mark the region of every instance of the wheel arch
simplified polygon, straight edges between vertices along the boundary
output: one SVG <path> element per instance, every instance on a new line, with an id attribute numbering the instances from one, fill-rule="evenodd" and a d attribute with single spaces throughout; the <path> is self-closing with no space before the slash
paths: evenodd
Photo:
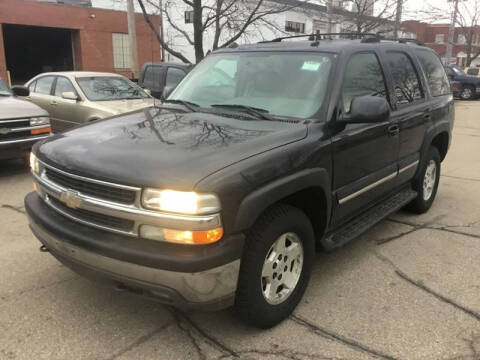
<path id="1" fill-rule="evenodd" d="M 304 212 L 310 220 L 314 229 L 316 239 L 321 238 L 326 230 L 330 218 L 332 202 L 330 186 L 330 177 L 328 172 L 324 169 L 316 168 L 318 169 L 309 169 L 278 179 L 263 186 L 255 190 L 244 198 L 240 204 L 235 221 L 235 231 L 243 231 L 249 229 L 266 210 L 273 205 L 279 203 L 289 204 L 298 208 Z"/>
<path id="2" fill-rule="evenodd" d="M 431 142 L 431 146 L 435 146 L 438 150 L 442 161 L 444 160 L 448 151 L 449 145 L 449 135 L 447 131 L 442 131 L 436 135 L 432 140 Z"/>

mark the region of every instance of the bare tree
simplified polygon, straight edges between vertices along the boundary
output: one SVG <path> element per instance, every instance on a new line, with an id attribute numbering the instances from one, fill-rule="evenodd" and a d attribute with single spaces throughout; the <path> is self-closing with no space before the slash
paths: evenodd
<path id="1" fill-rule="evenodd" d="M 213 34 L 212 50 L 223 47 L 229 46 L 244 36 L 248 36 L 250 30 L 254 29 L 261 24 L 273 30 L 280 30 L 276 23 L 270 20 L 272 16 L 301 6 L 309 0 L 298 0 L 293 2 L 289 1 L 243 0 L 164 0 L 161 9 L 157 0 L 137 0 L 146 21 L 155 34 L 158 41 L 168 53 L 186 63 L 192 62 L 180 51 L 172 48 L 168 42 L 161 37 L 158 30 L 153 24 L 147 11 L 146 4 L 149 8 L 156 9 L 157 14 L 162 12 L 164 21 L 182 37 L 195 49 L 195 62 L 201 61 L 205 55 L 205 31 L 210 30 Z M 193 13 L 193 31 L 191 32 L 179 26 L 173 13 L 179 7 L 179 3 Z"/>
<path id="2" fill-rule="evenodd" d="M 349 32 L 363 33 L 380 32 L 384 32 L 382 33 L 393 31 L 395 27 L 394 21 L 396 16 L 397 4 L 400 0 L 386 0 L 379 2 L 368 0 L 345 0 L 345 3 L 351 3 L 351 11 L 338 10 L 346 19 L 350 20 L 343 29 Z"/>

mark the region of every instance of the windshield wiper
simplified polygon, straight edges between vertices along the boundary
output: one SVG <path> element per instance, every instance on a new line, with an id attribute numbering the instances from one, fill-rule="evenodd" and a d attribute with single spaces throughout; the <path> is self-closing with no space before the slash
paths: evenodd
<path id="1" fill-rule="evenodd" d="M 272 117 L 268 115 L 269 111 L 264 109 L 249 106 L 240 104 L 214 104 L 210 106 L 213 107 L 220 107 L 236 109 L 244 110 L 248 113 L 255 116 L 255 117 L 260 118 L 266 120 L 275 121 Z"/>
<path id="2" fill-rule="evenodd" d="M 195 103 L 188 101 L 177 99 L 169 99 L 162 101 L 165 103 L 181 104 L 182 105 L 189 109 L 190 111 L 195 112 L 196 112 L 199 105 Z"/>

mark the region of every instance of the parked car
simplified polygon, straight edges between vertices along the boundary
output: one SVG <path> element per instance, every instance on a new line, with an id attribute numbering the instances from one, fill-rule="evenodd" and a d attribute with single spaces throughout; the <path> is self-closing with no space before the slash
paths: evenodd
<path id="1" fill-rule="evenodd" d="M 157 298 L 173 306 L 215 309 L 233 305 L 243 320 L 262 328 L 273 326 L 289 315 L 302 298 L 314 265 L 316 246 L 331 251 L 349 242 L 392 213 L 405 206 L 414 213 L 425 213 L 432 205 L 439 185 L 441 164 L 449 149 L 454 118 L 454 103 L 445 71 L 437 54 L 427 47 L 367 37 L 363 40 L 276 41 L 217 50 L 200 62 L 161 106 L 81 127 L 44 141 L 34 147 L 33 177 L 38 190 L 27 195 L 25 202 L 31 228 L 42 244 L 42 248 L 79 273 L 107 281 L 121 288 Z"/>
<path id="2" fill-rule="evenodd" d="M 138 81 L 139 86 L 150 91 L 151 95 L 158 99 L 162 99 L 163 92 L 170 93 L 180 82 L 192 68 L 192 65 L 164 62 L 150 62 L 143 65 Z"/>
<path id="3" fill-rule="evenodd" d="M 35 105 L 27 101 L 18 98 L 17 95 L 22 96 L 28 95 L 28 89 L 21 86 L 15 86 L 10 89 L 8 85 L 0 77 L 0 160 L 16 158 L 21 158 L 28 159 L 28 155 L 33 144 L 37 141 L 44 139 L 49 136 L 51 131 L 49 119 L 47 112 Z"/>
<path id="4" fill-rule="evenodd" d="M 455 94 L 463 100 L 471 100 L 476 98 L 480 96 L 480 79 L 479 77 L 467 75 L 461 68 L 455 65 L 450 65 L 445 68 L 450 81 L 455 81 L 461 84 L 462 87 L 460 91 Z"/>
<path id="5" fill-rule="evenodd" d="M 478 67 L 469 67 L 471 68 L 466 68 L 465 71 L 466 74 L 472 76 L 480 77 L 480 68 Z"/>
<path id="6" fill-rule="evenodd" d="M 77 72 L 57 72 L 45 73 L 38 75 L 25 84 L 30 89 L 30 94 L 27 98 L 50 113 L 53 132 L 59 132 L 64 131 L 81 124 L 123 113 L 148 107 L 154 104 L 154 99 L 141 88 L 123 76 L 111 73 L 89 72 L 75 71 Z"/>

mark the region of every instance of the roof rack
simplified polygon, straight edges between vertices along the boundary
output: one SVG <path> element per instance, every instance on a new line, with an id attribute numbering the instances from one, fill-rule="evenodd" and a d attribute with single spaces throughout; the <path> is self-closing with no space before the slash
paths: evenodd
<path id="1" fill-rule="evenodd" d="M 405 44 L 409 43 L 413 43 L 420 46 L 426 46 L 426 44 L 416 39 L 412 38 L 399 38 L 397 41 L 400 43 Z"/>
<path id="2" fill-rule="evenodd" d="M 322 40 L 333 39 L 332 36 L 337 36 L 344 37 L 352 39 L 362 39 L 362 42 L 378 42 L 382 39 L 380 35 L 376 33 L 353 33 L 349 32 L 339 33 L 320 33 L 318 30 L 316 33 L 299 35 L 294 35 L 282 37 L 275 38 L 271 40 L 267 41 L 263 41 L 260 43 L 280 42 L 287 39 L 301 38 L 306 37 L 311 41 L 317 41 Z"/>

